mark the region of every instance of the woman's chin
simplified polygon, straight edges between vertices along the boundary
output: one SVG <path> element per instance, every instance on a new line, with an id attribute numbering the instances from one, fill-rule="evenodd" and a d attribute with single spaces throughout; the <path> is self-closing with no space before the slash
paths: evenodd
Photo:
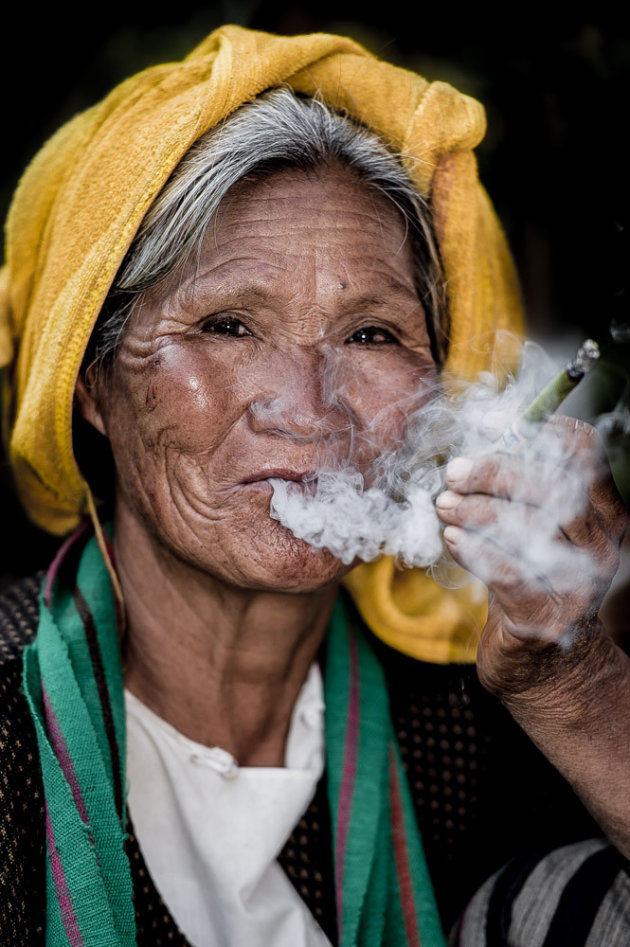
<path id="1" fill-rule="evenodd" d="M 211 574 L 222 576 L 227 583 L 247 589 L 297 593 L 314 591 L 339 582 L 351 567 L 347 566 L 326 549 L 317 548 L 298 538 L 288 529 L 269 516 L 268 496 L 259 495 L 256 500 L 241 508 L 237 514 L 210 525 L 211 536 L 205 546 L 208 554 L 202 566 Z M 215 550 L 222 550 L 218 556 Z"/>
<path id="2" fill-rule="evenodd" d="M 270 536 L 268 532 L 264 537 L 254 537 L 243 546 L 243 555 L 233 554 L 231 564 L 234 582 L 252 589 L 294 593 L 309 593 L 340 582 L 352 566 L 347 566 L 327 550 L 316 548 L 297 538 L 279 524 L 275 524 Z"/>
<path id="3" fill-rule="evenodd" d="M 193 528 L 187 528 L 188 524 L 159 522 L 141 530 L 152 547 L 157 539 L 160 559 L 166 556 L 179 570 L 191 568 L 197 574 L 206 574 L 212 581 L 245 591 L 265 591 L 296 594 L 313 592 L 339 583 L 352 567 L 346 565 L 327 550 L 317 548 L 296 537 L 278 522 L 267 517 L 257 516 L 255 510 L 251 517 L 227 518 L 217 522 L 195 523 Z"/>

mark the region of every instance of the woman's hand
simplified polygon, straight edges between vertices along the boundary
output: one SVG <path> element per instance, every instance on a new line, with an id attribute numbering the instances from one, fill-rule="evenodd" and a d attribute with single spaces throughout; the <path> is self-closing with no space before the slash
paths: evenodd
<path id="1" fill-rule="evenodd" d="M 447 470 L 447 491 L 437 498 L 437 512 L 447 525 L 443 538 L 456 561 L 483 580 L 489 588 L 489 617 L 479 645 L 478 672 L 484 686 L 499 697 L 537 745 L 569 781 L 613 842 L 630 858 L 630 810 L 627 793 L 630 776 L 630 662 L 605 631 L 597 616 L 600 606 L 617 566 L 619 548 L 628 517 L 612 480 L 597 433 L 587 424 L 564 417 L 554 417 L 533 441 L 517 453 L 495 453 L 453 460 Z"/>
<path id="2" fill-rule="evenodd" d="M 556 673 L 565 673 L 574 653 L 590 649 L 592 636 L 598 634 L 596 615 L 618 565 L 618 550 L 626 525 L 626 512 L 616 490 L 596 431 L 586 423 L 565 417 L 554 417 L 531 443 L 517 453 L 495 453 L 454 460 L 447 469 L 447 491 L 437 498 L 437 513 L 447 525 L 443 539 L 456 561 L 487 583 L 490 596 L 488 622 L 483 634 L 478 663 L 480 677 L 487 688 L 506 700 L 550 682 Z"/>

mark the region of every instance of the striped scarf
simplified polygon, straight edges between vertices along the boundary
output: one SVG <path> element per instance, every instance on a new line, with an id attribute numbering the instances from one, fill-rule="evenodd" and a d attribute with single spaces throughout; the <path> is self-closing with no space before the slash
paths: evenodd
<path id="1" fill-rule="evenodd" d="M 47 946 L 64 947 L 128 947 L 136 943 L 131 874 L 125 850 L 125 728 L 123 686 L 119 646 L 121 622 L 107 569 L 97 542 L 92 537 L 78 557 L 77 533 L 63 546 L 42 583 L 38 636 L 24 654 L 24 688 L 36 730 L 46 802 L 47 874 Z M 335 883 L 341 947 L 443 947 L 444 943 L 407 785 L 389 715 L 387 692 L 382 670 L 363 635 L 340 602 L 336 606 L 329 633 L 325 675 L 327 776 L 333 829 Z"/>

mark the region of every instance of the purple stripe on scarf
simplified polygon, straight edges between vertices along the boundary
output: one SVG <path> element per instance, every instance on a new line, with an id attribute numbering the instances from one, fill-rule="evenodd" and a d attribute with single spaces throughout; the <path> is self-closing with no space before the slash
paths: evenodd
<path id="1" fill-rule="evenodd" d="M 344 751 L 344 762 L 337 816 L 337 840 L 335 856 L 335 865 L 339 936 L 340 942 L 343 920 L 343 886 L 347 838 L 349 830 L 357 767 L 360 712 L 359 701 L 359 692 L 360 688 L 357 643 L 355 635 L 349 630 L 350 683 L 347 724 Z"/>
<path id="2" fill-rule="evenodd" d="M 55 712 L 42 680 L 41 685 L 47 730 L 54 752 L 72 792 L 75 804 L 83 822 L 88 825 L 89 821 L 87 812 L 72 760 Z"/>
<path id="3" fill-rule="evenodd" d="M 400 895 L 400 900 L 407 943 L 408 947 L 421 947 L 421 943 L 412 877 L 409 862 L 402 801 L 394 748 L 390 746 L 389 761 L 391 823 L 394 857 Z"/>
<path id="4" fill-rule="evenodd" d="M 59 549 L 52 562 L 46 574 L 44 585 L 44 599 L 46 607 L 50 609 L 52 598 L 53 586 L 62 563 L 69 549 L 80 536 L 84 533 L 88 526 L 87 522 L 79 527 L 76 531 L 69 536 Z"/>
<path id="5" fill-rule="evenodd" d="M 46 807 L 46 831 L 50 865 L 56 897 L 68 943 L 72 947 L 84 947 L 84 941 L 79 927 L 65 875 L 57 849 L 51 820 L 47 804 Z"/>

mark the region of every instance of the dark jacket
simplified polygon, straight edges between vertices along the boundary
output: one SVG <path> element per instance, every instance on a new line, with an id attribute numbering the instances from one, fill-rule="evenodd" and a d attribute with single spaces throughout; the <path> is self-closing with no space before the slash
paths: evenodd
<path id="1" fill-rule="evenodd" d="M 444 924 L 447 931 L 481 881 L 514 856 L 600 834 L 564 780 L 553 770 L 500 705 L 480 687 L 473 666 L 433 666 L 404 657 L 373 640 L 373 645 L 386 671 L 392 717 L 411 788 L 417 819 Z M 0 598 L 0 944 L 5 947 L 33 947 L 45 944 L 45 856 L 44 801 L 35 734 L 21 686 L 22 651 L 37 631 L 39 576 L 13 584 Z M 328 802 L 322 780 L 311 806 L 290 837 L 279 859 L 288 876 L 334 945 L 337 941 Z M 127 847 L 134 883 L 138 944 L 153 947 L 187 944 L 155 889 L 130 825 Z"/>

